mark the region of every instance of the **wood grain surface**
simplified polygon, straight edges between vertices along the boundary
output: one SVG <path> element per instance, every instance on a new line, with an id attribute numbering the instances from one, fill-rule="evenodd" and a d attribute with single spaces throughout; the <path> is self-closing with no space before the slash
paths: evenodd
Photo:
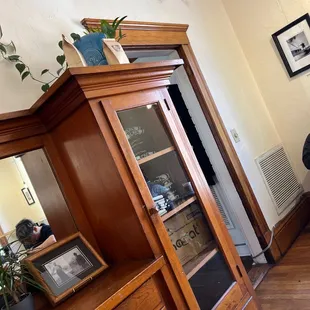
<path id="1" fill-rule="evenodd" d="M 309 223 L 282 260 L 274 268 L 270 270 L 266 277 L 256 290 L 257 295 L 263 310 L 305 310 L 310 309 L 310 226 Z"/>
<path id="2" fill-rule="evenodd" d="M 61 310 L 106 310 L 113 309 L 151 277 L 164 265 L 164 259 L 161 257 L 156 260 L 150 261 L 145 260 L 137 261 L 129 261 L 114 265 L 107 269 L 103 274 L 83 288 L 63 303 L 53 308 L 42 295 L 36 295 L 35 301 L 36 303 L 36 310 L 50 310 L 54 309 Z"/>
<path id="3" fill-rule="evenodd" d="M 135 213 L 129 196 L 105 141 L 102 137 L 98 126 L 90 108 L 88 105 L 84 105 L 74 113 L 56 128 L 51 134 L 52 138 L 60 156 L 69 175 L 76 192 L 81 202 L 87 219 L 95 236 L 100 249 L 107 262 L 115 262 L 127 259 L 131 259 L 152 258 L 152 253 L 139 221 Z"/>
<path id="4" fill-rule="evenodd" d="M 148 309 L 150 310 L 155 309 L 160 305 L 164 306 L 163 305 L 161 296 L 152 278 L 146 282 L 124 301 L 117 307 L 114 309 L 119 310 L 125 310 L 129 309 L 142 310 Z"/>

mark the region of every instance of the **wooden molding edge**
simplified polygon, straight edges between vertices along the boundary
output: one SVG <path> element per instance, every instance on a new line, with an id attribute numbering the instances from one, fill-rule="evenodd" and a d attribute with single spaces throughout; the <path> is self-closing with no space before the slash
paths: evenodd
<path id="1" fill-rule="evenodd" d="M 24 116 L 26 113 L 22 112 L 23 113 L 16 112 L 19 118 L 11 118 L 14 113 L 10 113 L 5 115 L 9 118 L 5 120 L 2 114 L 3 119 L 0 122 L 0 144 L 22 139 L 42 134 L 46 132 L 46 130 L 40 119 L 37 116 L 28 114 Z"/>
<path id="2" fill-rule="evenodd" d="M 140 90 L 146 82 L 150 88 L 154 87 L 163 87 L 169 84 L 169 78 L 177 67 L 183 64 L 183 60 L 167 60 L 158 62 L 90 67 L 81 67 L 69 68 L 65 72 L 51 87 L 48 91 L 42 95 L 30 109 L 18 112 L 14 112 L 0 115 L 0 144 L 6 142 L 24 138 L 48 132 L 82 104 L 87 99 L 91 99 L 123 92 L 130 92 Z M 54 96 L 57 91 L 61 93 L 55 101 Z"/>
<path id="3" fill-rule="evenodd" d="M 159 31 L 186 32 L 189 26 L 188 24 L 163 23 L 154 22 L 134 21 L 126 21 L 126 20 L 121 23 L 122 29 L 123 30 L 128 30 L 151 31 Z M 86 29 L 99 27 L 101 19 L 89 18 L 84 18 L 81 22 L 81 23 Z M 113 22 L 113 20 L 107 19 L 108 22 Z"/>
<path id="4" fill-rule="evenodd" d="M 299 202 L 293 210 L 283 219 L 279 222 L 275 229 L 275 240 L 281 252 L 282 256 L 286 253 L 298 236 L 302 230 L 309 221 L 310 217 L 310 192 L 306 192 L 301 198 Z"/>
<path id="5" fill-rule="evenodd" d="M 125 21 L 121 23 L 122 28 L 122 32 L 126 35 L 121 41 L 122 46 L 126 49 L 132 47 L 136 48 L 141 47 L 143 48 L 148 47 L 154 47 L 165 48 L 173 46 L 177 47 L 181 44 L 188 44 L 189 42 L 186 32 L 188 28 L 187 24 L 160 23 L 154 22 L 132 21 Z M 83 26 L 87 29 L 100 27 L 100 19 L 84 18 L 81 22 Z M 110 22 L 113 20 L 107 20 Z"/>

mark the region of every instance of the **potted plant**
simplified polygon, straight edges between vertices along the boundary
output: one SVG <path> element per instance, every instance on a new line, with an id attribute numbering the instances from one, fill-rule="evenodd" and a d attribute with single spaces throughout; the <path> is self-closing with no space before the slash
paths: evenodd
<path id="1" fill-rule="evenodd" d="M 11 245 L 17 241 L 15 241 L 0 248 L 0 293 L 3 300 L 1 310 L 34 310 L 34 302 L 32 294 L 26 291 L 28 287 L 33 287 L 43 291 L 43 287 L 34 280 L 29 272 L 26 268 L 23 262 L 23 259 L 27 254 L 26 250 L 19 249 L 15 254 L 11 249 Z"/>
<path id="2" fill-rule="evenodd" d="M 119 42 L 122 39 L 126 36 L 122 31 L 121 24 L 127 16 L 121 17 L 123 18 L 118 17 L 111 23 L 103 19 L 100 22 L 100 28 L 92 28 L 88 29 L 89 33 L 81 37 L 76 34 L 71 34 L 72 39 L 73 37 L 75 47 L 82 55 L 87 65 L 91 66 L 112 64 L 123 63 L 129 63 L 129 61 Z M 71 54 L 65 52 L 66 56 Z M 65 41 L 62 42 L 65 44 Z"/>
<path id="3" fill-rule="evenodd" d="M 79 51 L 88 66 L 104 65 L 118 63 L 125 63 L 129 62 L 128 59 L 121 46 L 118 42 L 127 35 L 122 33 L 121 23 L 127 16 L 121 17 L 123 18 L 117 17 L 111 24 L 105 20 L 101 20 L 99 28 L 92 29 L 88 29 L 84 36 L 75 33 L 71 33 L 71 38 L 73 39 L 75 48 Z M 68 67 L 66 58 L 63 53 L 57 56 L 56 60 L 60 67 L 55 73 L 48 69 L 43 69 L 41 72 L 41 77 L 36 76 L 32 73 L 30 68 L 17 53 L 15 45 L 13 41 L 1 41 L 3 36 L 2 29 L 0 25 L 0 60 L 3 59 L 14 64 L 16 69 L 19 72 L 22 82 L 27 78 L 39 83 L 43 92 L 47 92 L 50 87 Z M 109 47 L 106 47 L 106 54 L 103 50 L 103 40 L 107 40 Z M 63 50 L 63 47 L 65 40 L 63 40 L 58 43 L 59 48 Z"/>

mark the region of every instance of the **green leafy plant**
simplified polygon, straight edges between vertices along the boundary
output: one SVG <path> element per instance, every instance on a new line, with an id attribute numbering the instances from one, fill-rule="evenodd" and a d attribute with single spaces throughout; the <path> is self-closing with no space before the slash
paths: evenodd
<path id="1" fill-rule="evenodd" d="M 120 24 L 128 17 L 126 16 L 121 17 L 123 18 L 118 17 L 114 19 L 114 20 L 111 24 L 107 21 L 103 19 L 100 22 L 100 28 L 91 28 L 90 27 L 89 32 L 100 32 L 106 35 L 107 38 L 111 38 L 114 39 L 114 38 L 118 41 L 119 41 L 125 37 L 126 37 L 126 35 L 122 33 L 122 28 L 121 30 Z M 117 33 L 118 31 L 118 35 L 117 37 Z"/>
<path id="2" fill-rule="evenodd" d="M 7 310 L 14 305 L 18 304 L 23 298 L 27 292 L 26 286 L 30 286 L 43 291 L 44 289 L 41 285 L 34 280 L 24 264 L 23 260 L 26 256 L 27 251 L 21 249 L 21 246 L 19 247 L 17 252 L 14 253 L 11 249 L 12 244 L 18 241 L 14 241 L 0 248 L 0 292 L 4 299 L 5 305 Z"/>
<path id="3" fill-rule="evenodd" d="M 15 64 L 15 67 L 19 73 L 23 82 L 26 78 L 30 78 L 35 81 L 41 84 L 42 91 L 46 92 L 49 88 L 52 83 L 60 76 L 62 72 L 66 70 L 67 66 L 64 54 L 56 56 L 56 60 L 60 66 L 60 69 L 58 69 L 56 74 L 53 74 L 49 69 L 45 69 L 41 71 L 41 76 L 48 74 L 51 78 L 45 82 L 39 78 L 34 76 L 29 67 L 22 59 L 21 56 L 16 53 L 16 48 L 14 43 L 12 40 L 8 45 L 0 41 L 0 52 L 1 56 L 6 60 L 10 62 Z M 0 25 L 0 40 L 2 39 L 3 33 Z M 62 50 L 62 42 L 59 42 L 59 46 Z"/>
<path id="4" fill-rule="evenodd" d="M 21 56 L 16 53 L 16 47 L 13 41 L 7 44 L 1 42 L 3 35 L 2 29 L 0 25 L 0 54 L 2 58 L 14 64 L 16 69 L 19 73 L 22 81 L 23 81 L 27 78 L 31 78 L 32 80 L 41 84 L 41 89 L 44 93 L 49 89 L 52 83 L 59 78 L 59 76 L 68 68 L 65 56 L 63 53 L 57 56 L 56 60 L 60 67 L 56 72 L 57 73 L 53 73 L 48 69 L 43 69 L 40 76 L 47 75 L 51 77 L 46 81 L 40 79 L 42 78 L 35 77 L 31 71 L 29 66 L 24 62 Z M 89 29 L 88 28 L 89 32 L 85 32 L 86 36 L 89 33 L 100 32 L 104 34 L 108 38 L 114 38 L 118 41 L 127 36 L 122 33 L 121 24 L 128 16 L 116 17 L 112 23 L 102 19 L 100 23 L 100 28 Z M 74 42 L 81 39 L 80 35 L 75 33 L 71 33 L 71 37 Z M 62 40 L 58 44 L 59 48 L 62 49 Z"/>

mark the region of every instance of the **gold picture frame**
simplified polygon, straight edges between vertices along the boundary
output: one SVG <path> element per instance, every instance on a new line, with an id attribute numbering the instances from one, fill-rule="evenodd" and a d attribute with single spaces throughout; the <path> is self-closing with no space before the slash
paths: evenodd
<path id="1" fill-rule="evenodd" d="M 109 267 L 106 263 L 83 236 L 81 233 L 76 233 L 24 259 L 25 264 L 35 279 L 44 289 L 46 295 L 49 300 L 54 306 L 67 298 L 100 274 Z"/>

